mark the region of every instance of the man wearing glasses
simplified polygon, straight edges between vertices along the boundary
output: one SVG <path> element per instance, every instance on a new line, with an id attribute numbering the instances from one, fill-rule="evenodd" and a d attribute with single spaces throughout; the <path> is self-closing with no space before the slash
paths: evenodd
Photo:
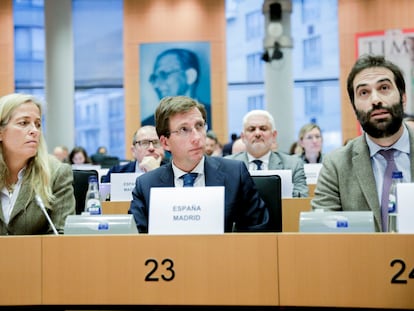
<path id="1" fill-rule="evenodd" d="M 164 161 L 164 151 L 162 147 L 155 128 L 154 126 L 143 126 L 135 132 L 132 142 L 131 151 L 135 160 L 123 165 L 118 165 L 111 168 L 106 175 L 102 178 L 102 182 L 107 183 L 111 182 L 111 173 L 132 173 L 130 172 L 145 173 L 159 167 Z"/>
<path id="2" fill-rule="evenodd" d="M 186 96 L 197 99 L 197 89 L 200 78 L 200 64 L 197 56 L 192 50 L 177 48 L 172 48 L 164 51 L 157 56 L 152 73 L 149 78 L 149 81 L 160 100 L 167 96 L 177 96 L 179 95 Z M 142 125 L 154 125 L 155 123 L 154 114 L 140 121 Z M 209 111 L 209 106 L 205 108 Z"/>
<path id="3" fill-rule="evenodd" d="M 191 172 L 194 177 L 193 186 L 197 187 L 214 186 L 225 186 L 225 232 L 238 231 L 266 231 L 269 218 L 268 211 L 258 193 L 246 167 L 243 162 L 217 157 L 205 157 L 206 127 L 206 111 L 203 105 L 191 98 L 183 96 L 164 97 L 155 111 L 156 127 L 163 148 L 171 153 L 172 159 L 171 163 L 164 165 L 159 168 L 137 177 L 136 186 L 132 192 L 133 198 L 129 211 L 134 216 L 139 232 L 144 233 L 148 232 L 148 224 L 150 189 L 154 187 L 185 187 L 183 176 Z"/>

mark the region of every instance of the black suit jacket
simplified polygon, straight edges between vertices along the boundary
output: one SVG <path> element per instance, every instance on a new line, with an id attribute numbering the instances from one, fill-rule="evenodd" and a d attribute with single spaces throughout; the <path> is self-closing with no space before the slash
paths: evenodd
<path id="1" fill-rule="evenodd" d="M 246 167 L 243 162 L 216 157 L 205 157 L 205 164 L 204 169 L 206 186 L 225 186 L 225 232 L 231 232 L 235 223 L 236 231 L 266 231 L 268 226 L 269 216 L 268 211 L 256 188 L 254 183 Z M 174 187 L 174 175 L 171 162 L 138 177 L 136 181 L 136 185 L 132 193 L 133 199 L 130 206 L 129 213 L 133 215 L 140 233 L 148 233 L 148 223 L 150 192 L 150 187 Z"/>

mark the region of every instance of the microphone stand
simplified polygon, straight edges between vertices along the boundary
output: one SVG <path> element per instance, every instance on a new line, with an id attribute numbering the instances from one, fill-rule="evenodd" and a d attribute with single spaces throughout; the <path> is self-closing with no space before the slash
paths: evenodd
<path id="1" fill-rule="evenodd" d="M 49 216 L 47 212 L 44 204 L 41 198 L 37 193 L 35 196 L 35 199 L 38 205 L 41 209 L 50 225 L 51 226 L 53 231 L 55 235 L 59 235 L 59 233 L 57 231 L 55 226 Z"/>

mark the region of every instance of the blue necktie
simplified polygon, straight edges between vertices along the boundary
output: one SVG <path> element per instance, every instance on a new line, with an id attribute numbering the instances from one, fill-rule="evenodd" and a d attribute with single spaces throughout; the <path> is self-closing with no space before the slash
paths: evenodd
<path id="1" fill-rule="evenodd" d="M 383 179 L 383 184 L 381 204 L 382 226 L 383 232 L 387 232 L 388 220 L 388 215 L 389 193 L 392 180 L 392 175 L 393 171 L 398 171 L 394 159 L 394 155 L 395 149 L 389 149 L 387 150 L 381 150 L 377 152 L 380 154 L 386 159 L 387 163 Z"/>
<path id="2" fill-rule="evenodd" d="M 252 161 L 254 163 L 255 163 L 257 168 L 255 169 L 260 170 L 262 170 L 262 165 L 263 161 L 257 159 Z"/>
<path id="3" fill-rule="evenodd" d="M 192 187 L 194 186 L 194 182 L 198 175 L 198 173 L 188 173 L 183 175 L 179 178 L 182 178 L 183 180 L 183 187 Z"/>

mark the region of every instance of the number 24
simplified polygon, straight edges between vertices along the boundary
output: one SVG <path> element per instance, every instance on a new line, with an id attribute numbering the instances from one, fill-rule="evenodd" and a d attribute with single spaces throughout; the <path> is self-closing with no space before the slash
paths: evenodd
<path id="1" fill-rule="evenodd" d="M 406 265 L 403 259 L 395 259 L 391 261 L 390 266 L 392 267 L 397 264 L 400 265 L 400 268 L 391 279 L 391 283 L 398 284 L 406 284 L 408 280 L 404 279 L 400 279 L 400 276 L 404 273 L 406 269 Z M 409 273 L 408 278 L 410 279 L 414 279 L 414 269 Z"/>

